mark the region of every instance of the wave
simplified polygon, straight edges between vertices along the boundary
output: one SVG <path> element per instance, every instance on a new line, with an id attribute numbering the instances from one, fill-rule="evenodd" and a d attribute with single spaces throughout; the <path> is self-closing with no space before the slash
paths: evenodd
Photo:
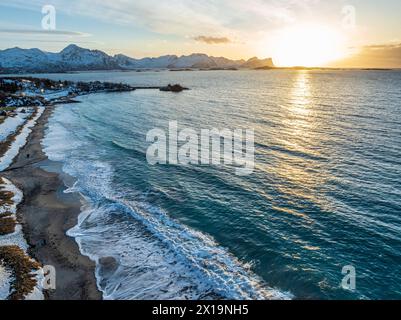
<path id="1" fill-rule="evenodd" d="M 113 191 L 111 186 L 112 170 L 107 164 L 98 161 L 90 162 L 75 160 L 63 166 L 67 173 L 79 179 L 67 192 L 80 192 L 87 201 L 88 205 L 82 213 L 77 226 L 68 231 L 68 235 L 75 238 L 83 254 L 87 255 L 97 263 L 97 276 L 99 288 L 103 291 L 105 299 L 202 299 L 208 298 L 239 299 L 290 299 L 291 295 L 268 287 L 264 282 L 250 271 L 250 266 L 244 264 L 219 245 L 209 236 L 189 228 L 168 216 L 165 212 L 147 203 L 127 200 L 125 197 L 126 193 Z M 104 265 L 104 258 L 112 258 L 115 264 L 112 274 Z"/>
<path id="2" fill-rule="evenodd" d="M 296 158 L 302 158 L 308 160 L 320 162 L 324 162 L 328 160 L 328 159 L 322 156 L 316 155 L 309 152 L 297 150 L 288 149 L 288 148 L 277 145 L 273 146 L 274 145 L 268 145 L 261 143 L 255 142 L 255 148 L 258 150 L 262 149 L 263 150 L 271 151 Z"/>
<path id="3" fill-rule="evenodd" d="M 48 133 L 44 140 L 45 150 L 50 160 L 64 161 L 63 171 L 77 179 L 73 187 L 69 188 L 66 192 L 78 192 L 87 200 L 76 226 L 68 231 L 68 235 L 74 237 L 82 253 L 96 262 L 96 274 L 98 285 L 105 299 L 283 299 L 291 299 L 292 295 L 270 287 L 260 278 L 251 271 L 251 265 L 243 263 L 209 236 L 201 232 L 194 230 L 171 218 L 166 212 L 144 201 L 139 201 L 132 197 L 133 190 L 121 190 L 115 179 L 114 168 L 106 162 L 101 161 L 92 156 L 90 160 L 80 158 L 79 154 L 72 154 L 71 149 L 75 145 L 70 132 L 56 121 L 51 121 Z M 69 141 L 67 146 L 62 142 Z"/>

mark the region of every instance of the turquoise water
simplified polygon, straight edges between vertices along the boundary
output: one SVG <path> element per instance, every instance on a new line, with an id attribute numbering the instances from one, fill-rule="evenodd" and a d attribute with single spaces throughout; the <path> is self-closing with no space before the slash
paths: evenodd
<path id="1" fill-rule="evenodd" d="M 365 71 L 283 71 L 261 72 L 251 71 L 221 72 L 195 72 L 95 73 L 44 75 L 53 79 L 119 81 L 139 85 L 161 85 L 178 82 L 193 89 L 179 94 L 140 90 L 131 93 L 97 94 L 79 98 L 81 104 L 59 106 L 50 120 L 48 132 L 43 143 L 51 160 L 62 161 L 65 171 L 78 180 L 71 191 L 80 191 L 87 201 L 78 226 L 69 232 L 79 243 L 82 251 L 98 262 L 97 277 L 106 299 L 194 299 L 203 298 L 262 299 L 266 298 L 327 299 L 401 299 L 401 72 Z M 180 128 L 206 129 L 210 128 L 255 129 L 255 170 L 250 176 L 237 176 L 231 167 L 150 165 L 146 162 L 146 133 L 153 128 L 168 129 L 168 121 L 178 121 Z M 342 268 L 347 265 L 356 267 L 356 290 L 348 291 L 341 288 Z M 116 266 L 104 268 L 103 257 L 114 257 Z"/>

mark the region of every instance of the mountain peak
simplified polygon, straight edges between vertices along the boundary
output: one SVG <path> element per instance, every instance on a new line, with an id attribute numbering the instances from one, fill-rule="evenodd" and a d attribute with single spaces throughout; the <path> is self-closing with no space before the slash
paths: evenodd
<path id="1" fill-rule="evenodd" d="M 248 61 L 255 61 L 259 60 L 259 58 L 255 56 L 255 57 L 250 58 Z"/>
<path id="2" fill-rule="evenodd" d="M 251 69 L 267 67 L 272 68 L 274 67 L 274 64 L 272 58 L 262 59 L 256 58 L 258 57 L 254 57 L 250 59 L 245 63 L 243 65 L 244 68 L 251 68 Z"/>
<path id="3" fill-rule="evenodd" d="M 69 45 L 63 50 L 68 49 L 82 49 L 82 48 L 75 44 L 71 44 Z"/>
<path id="4" fill-rule="evenodd" d="M 16 47 L 6 49 L 3 51 L 12 52 L 20 52 L 25 50 L 21 48 L 16 46 Z"/>
<path id="5" fill-rule="evenodd" d="M 71 44 L 69 45 L 63 49 L 60 53 L 72 52 L 73 51 L 86 50 L 82 48 L 75 44 Z"/>

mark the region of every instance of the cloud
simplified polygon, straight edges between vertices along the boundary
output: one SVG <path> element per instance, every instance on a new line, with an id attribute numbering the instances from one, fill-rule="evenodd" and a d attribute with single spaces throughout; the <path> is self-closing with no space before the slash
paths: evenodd
<path id="1" fill-rule="evenodd" d="M 23 38 L 18 40 L 29 43 L 37 43 L 56 44 L 63 44 L 66 46 L 70 44 L 71 44 L 71 40 L 64 40 L 44 39 L 31 39 L 33 38 L 27 39 Z M 106 44 L 100 41 L 78 41 L 74 40 L 73 43 L 79 45 L 104 45 Z"/>
<path id="2" fill-rule="evenodd" d="M 79 32 L 70 31 L 58 30 L 41 30 L 21 29 L 0 29 L 0 34 L 4 34 L 11 35 L 9 34 L 28 35 L 47 35 L 68 36 L 73 36 L 86 37 L 90 36 L 90 34 Z"/>
<path id="3" fill-rule="evenodd" d="M 387 50 L 398 49 L 401 47 L 401 43 L 395 43 L 397 44 L 392 43 L 390 44 L 378 44 L 370 45 L 363 47 L 367 50 Z"/>
<path id="4" fill-rule="evenodd" d="M 196 41 L 201 42 L 212 45 L 215 44 L 226 44 L 231 42 L 231 40 L 226 37 L 220 37 L 202 36 L 198 36 L 193 39 Z"/>
<path id="5" fill-rule="evenodd" d="M 320 1 L 316 0 L 250 0 L 246 1 L 220 0 L 205 0 L 201 1 L 195 0 L 172 0 L 168 1 L 152 0 L 115 0 L 111 1 L 97 0 L 53 0 L 51 4 L 55 6 L 57 12 L 63 12 L 72 16 L 77 15 L 84 16 L 110 23 L 142 28 L 156 33 L 182 36 L 212 34 L 224 34 L 230 37 L 247 39 L 249 34 L 263 31 L 273 26 L 277 26 L 295 21 L 297 17 Z M 32 0 L 27 3 L 25 0 L 14 0 L 8 5 L 39 11 L 43 3 L 43 0 Z M 6 6 L 8 2 L 1 5 Z"/>
<path id="6" fill-rule="evenodd" d="M 362 47 L 357 53 L 350 57 L 337 63 L 336 62 L 336 66 L 347 67 L 375 68 L 401 68 L 401 43 L 389 43 L 385 44 L 374 44 Z"/>

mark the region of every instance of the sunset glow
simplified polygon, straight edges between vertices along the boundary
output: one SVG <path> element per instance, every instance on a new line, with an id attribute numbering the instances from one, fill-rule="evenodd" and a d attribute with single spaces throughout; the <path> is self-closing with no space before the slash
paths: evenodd
<path id="1" fill-rule="evenodd" d="M 277 65 L 286 67 L 299 66 L 304 66 L 308 67 L 317 66 L 323 66 L 330 62 L 334 61 L 345 56 L 346 52 L 344 42 L 344 38 L 337 30 L 325 26 L 313 25 L 302 25 L 284 29 L 279 32 L 275 41 L 274 58 Z"/>
<path id="2" fill-rule="evenodd" d="M 24 308 L 10 306 L 16 300 L 98 301 L 95 310 L 102 301 L 130 301 L 129 310 L 153 318 L 247 317 L 260 312 L 270 313 L 272 300 L 287 310 L 293 302 L 313 301 L 401 301 L 401 90 L 401 0 L 248 0 L 164 0 L 3 0 L 0 4 L 0 303 L 5 299 L 14 312 Z M 117 310 L 109 307 L 110 315 L 118 316 Z M 40 314 L 26 305 L 29 314 Z"/>

